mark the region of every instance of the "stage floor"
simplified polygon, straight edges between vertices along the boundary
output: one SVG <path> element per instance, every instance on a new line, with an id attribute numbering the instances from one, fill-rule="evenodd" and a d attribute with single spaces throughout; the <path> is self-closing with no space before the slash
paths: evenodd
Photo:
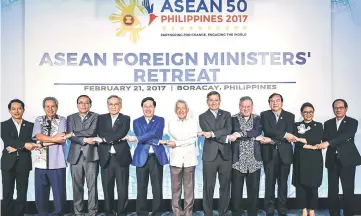
<path id="1" fill-rule="evenodd" d="M 329 216 L 329 214 L 328 210 L 316 210 L 316 216 Z M 300 216 L 301 214 L 301 210 L 289 210 L 288 216 Z M 193 216 L 202 216 L 204 215 L 202 211 L 198 211 L 193 213 Z M 173 216 L 173 213 L 171 212 L 166 212 L 161 215 L 163 216 Z M 266 212 L 260 211 L 258 215 L 260 216 L 264 216 Z M 137 216 L 136 213 L 129 213 L 128 216 Z M 27 214 L 24 216 L 37 216 L 37 214 L 31 214 L 33 215 Z M 97 216 L 101 216 L 106 215 L 103 213 L 98 213 Z M 216 211 L 214 211 L 214 216 L 218 216 L 218 212 Z M 73 216 L 73 214 L 66 214 L 63 216 Z M 241 216 L 245 216 L 247 215 L 246 212 Z M 274 215 L 277 216 L 277 213 Z M 87 213 L 86 216 L 88 215 Z M 231 215 L 230 213 L 229 215 Z"/>

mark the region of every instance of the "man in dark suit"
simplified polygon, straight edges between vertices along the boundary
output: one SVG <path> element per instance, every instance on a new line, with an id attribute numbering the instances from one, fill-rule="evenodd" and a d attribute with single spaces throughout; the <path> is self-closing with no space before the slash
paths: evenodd
<path id="1" fill-rule="evenodd" d="M 324 131 L 323 142 L 318 147 L 323 149 L 327 147 L 326 160 L 325 165 L 328 170 L 328 196 L 330 208 L 330 216 L 340 216 L 339 189 L 339 179 L 341 179 L 342 189 L 343 187 L 344 211 L 344 216 L 353 216 L 352 204 L 354 195 L 355 173 L 356 166 L 361 165 L 361 157 L 355 145 L 354 138 L 357 131 L 358 121 L 350 117 L 346 116 L 348 105 L 346 101 L 342 99 L 336 99 L 332 104 L 335 117 L 329 120 L 324 123 Z"/>
<path id="2" fill-rule="evenodd" d="M 99 116 L 98 120 L 97 133 L 100 138 L 98 138 L 99 145 L 98 149 L 100 161 L 102 182 L 104 195 L 105 209 L 106 215 L 126 215 L 125 209 L 126 209 L 128 201 L 129 168 L 131 161 L 131 157 L 130 148 L 126 140 L 124 140 L 130 128 L 130 117 L 119 112 L 121 111 L 122 105 L 122 99 L 114 94 L 107 98 L 107 104 L 109 113 L 105 114 Z M 117 184 L 118 199 L 117 204 L 117 210 L 115 210 L 114 201 L 114 192 L 115 180 Z"/>
<path id="3" fill-rule="evenodd" d="M 164 118 L 154 115 L 156 105 L 156 101 L 151 97 L 146 97 L 141 102 L 144 116 L 138 118 L 133 121 L 133 128 L 135 135 L 127 138 L 128 141 L 132 142 L 137 141 L 138 143 L 134 153 L 132 165 L 136 166 L 137 186 L 137 195 L 136 210 L 138 215 L 148 215 L 147 204 L 147 192 L 149 177 L 150 175 L 153 195 L 152 208 L 152 215 L 160 215 L 164 209 L 162 209 L 163 203 L 162 197 L 163 165 L 168 164 L 169 162 L 163 145 L 160 145 L 159 141 L 162 140 L 164 125 Z"/>
<path id="4" fill-rule="evenodd" d="M 67 160 L 71 165 L 71 172 L 72 178 L 74 211 L 76 215 L 85 215 L 84 210 L 84 178 L 86 179 L 88 191 L 88 212 L 89 216 L 95 216 L 98 210 L 97 178 L 99 171 L 99 165 L 98 161 L 99 159 L 97 147 L 93 139 L 96 135 L 96 130 L 98 115 L 90 110 L 92 102 L 89 96 L 85 95 L 80 95 L 77 99 L 77 107 L 79 112 L 72 114 L 67 117 L 67 132 L 74 135 L 70 137 L 71 143 Z"/>
<path id="5" fill-rule="evenodd" d="M 1 215 L 18 216 L 25 214 L 27 189 L 28 189 L 28 181 L 29 173 L 32 168 L 31 153 L 30 151 L 36 147 L 32 142 L 32 132 L 34 124 L 23 119 L 24 108 L 24 104 L 21 100 L 15 99 L 8 104 L 9 114 L 10 112 L 11 117 L 8 121 L 1 122 L 1 137 L 4 143 L 4 148 L 1 160 L 2 179 L 3 195 Z M 16 181 L 17 197 L 15 202 L 13 201 L 14 185 Z"/>
<path id="6" fill-rule="evenodd" d="M 229 112 L 219 109 L 221 100 L 219 92 L 214 91 L 207 93 L 207 102 L 209 109 L 204 113 L 199 116 L 199 123 L 203 133 L 201 134 L 205 137 L 202 161 L 203 159 L 203 209 L 206 216 L 213 216 L 213 198 L 217 172 L 220 186 L 219 193 L 220 191 L 219 202 L 219 215 L 226 215 L 230 199 L 230 186 L 232 163 L 232 157 L 231 144 L 228 143 L 228 136 L 232 131 L 232 127 L 231 116 Z"/>
<path id="7" fill-rule="evenodd" d="M 283 103 L 283 97 L 279 94 L 275 93 L 270 96 L 268 100 L 271 110 L 268 110 L 261 113 L 261 117 L 264 135 L 266 138 L 260 141 L 262 142 L 261 150 L 266 178 L 265 179 L 265 209 L 267 215 L 274 215 L 275 205 L 275 184 L 277 179 L 278 191 L 278 215 L 287 215 L 287 183 L 291 165 L 293 161 L 293 151 L 291 142 L 296 141 L 296 138 L 293 134 L 292 136 L 295 116 L 293 114 L 282 109 Z"/>

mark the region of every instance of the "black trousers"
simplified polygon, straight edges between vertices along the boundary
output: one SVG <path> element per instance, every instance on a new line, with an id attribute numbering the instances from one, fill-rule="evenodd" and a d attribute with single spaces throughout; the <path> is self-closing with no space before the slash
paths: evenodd
<path id="1" fill-rule="evenodd" d="M 257 205 L 259 196 L 260 174 L 260 169 L 252 173 L 242 173 L 236 169 L 232 169 L 232 180 L 231 193 L 232 215 L 238 216 L 241 215 L 241 201 L 243 193 L 243 188 L 245 178 L 246 180 L 247 192 L 247 196 L 248 204 L 247 202 L 248 210 L 248 216 L 257 216 L 258 214 Z"/>
<path id="2" fill-rule="evenodd" d="M 118 159 L 114 156 L 111 155 L 105 168 L 101 168 L 101 176 L 103 188 L 104 195 L 105 211 L 107 215 L 110 215 L 117 211 L 117 215 L 126 215 L 126 209 L 128 202 L 128 196 L 129 174 L 129 166 L 121 166 L 117 160 Z M 114 201 L 114 191 L 115 183 L 116 181 L 118 198 L 117 203 L 117 208 L 115 208 Z"/>
<path id="3" fill-rule="evenodd" d="M 355 172 L 356 168 L 354 166 L 350 167 L 342 167 L 340 161 L 336 158 L 335 162 L 332 167 L 328 167 L 328 195 L 330 210 L 330 216 L 336 215 L 340 215 L 339 187 L 339 180 L 340 178 L 343 192 L 344 209 L 344 213 L 345 216 L 353 216 L 353 210 L 352 208 L 353 204 L 354 192 L 355 178 Z"/>
<path id="4" fill-rule="evenodd" d="M 297 185 L 296 188 L 296 198 L 298 206 L 302 209 L 304 208 L 313 209 L 313 210 L 317 208 L 318 192 L 318 187 L 310 187 L 302 185 Z"/>
<path id="5" fill-rule="evenodd" d="M 273 215 L 275 208 L 275 185 L 277 180 L 278 190 L 278 204 L 277 208 L 279 214 L 287 214 L 287 189 L 288 185 L 287 183 L 290 170 L 290 164 L 283 164 L 280 158 L 278 149 L 274 149 L 273 155 L 273 159 L 267 163 L 264 163 L 265 181 L 265 206 L 266 214 Z"/>
<path id="6" fill-rule="evenodd" d="M 223 216 L 227 214 L 230 198 L 230 193 L 231 171 L 232 167 L 231 166 L 232 160 L 224 160 L 219 151 L 215 160 L 210 162 L 207 161 L 203 161 L 203 208 L 205 216 L 213 216 L 213 201 L 214 191 L 216 180 L 217 174 L 218 172 L 219 186 L 220 184 L 219 193 L 219 215 Z"/>
<path id="7" fill-rule="evenodd" d="M 154 153 L 149 155 L 147 161 L 143 167 L 136 167 L 137 185 L 137 196 L 136 207 L 137 215 L 148 215 L 147 204 L 147 193 L 149 178 L 150 177 L 152 188 L 153 197 L 152 204 L 152 211 L 151 215 L 161 215 L 164 209 L 163 208 L 162 184 L 163 182 L 163 166 L 159 164 L 159 163 Z"/>
<path id="8" fill-rule="evenodd" d="M 26 206 L 26 199 L 28 187 L 29 170 L 25 170 L 20 167 L 16 163 L 13 168 L 8 171 L 2 171 L 2 177 L 3 197 L 1 211 L 1 215 L 22 216 L 25 214 Z M 14 202 L 13 198 L 14 190 L 15 186 L 16 181 L 17 198 Z"/>

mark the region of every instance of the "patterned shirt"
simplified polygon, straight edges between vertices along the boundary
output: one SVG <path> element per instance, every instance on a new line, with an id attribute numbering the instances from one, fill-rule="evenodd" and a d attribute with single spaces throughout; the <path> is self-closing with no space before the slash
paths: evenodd
<path id="1" fill-rule="evenodd" d="M 239 133 L 240 134 L 242 138 L 240 140 L 236 140 L 236 142 L 239 142 L 239 161 L 233 164 L 232 168 L 237 170 L 241 172 L 242 173 L 252 173 L 256 171 L 262 167 L 262 161 L 257 161 L 254 156 L 254 147 L 255 137 L 251 137 L 247 138 L 247 133 L 245 133 L 253 128 L 253 120 L 255 116 L 253 113 L 248 120 L 244 119 L 239 113 L 233 116 L 238 118 L 238 120 L 240 124 Z"/>
<path id="2" fill-rule="evenodd" d="M 66 161 L 64 148 L 64 144 L 56 144 L 47 147 L 41 148 L 43 149 L 33 151 L 34 156 L 35 155 L 34 159 L 33 164 L 35 168 L 46 169 L 58 169 L 66 167 Z M 61 116 L 56 116 L 51 120 L 51 127 L 46 116 L 40 116 L 36 118 L 34 125 L 33 132 L 32 136 L 35 138 L 36 134 L 42 134 L 46 135 L 55 136 L 56 134 L 66 132 L 67 125 L 66 122 L 66 118 Z"/>

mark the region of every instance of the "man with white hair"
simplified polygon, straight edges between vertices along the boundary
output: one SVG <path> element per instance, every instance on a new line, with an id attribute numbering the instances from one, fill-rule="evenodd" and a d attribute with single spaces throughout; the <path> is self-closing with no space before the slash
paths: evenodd
<path id="1" fill-rule="evenodd" d="M 171 137 L 171 141 L 160 141 L 170 147 L 170 163 L 171 179 L 172 201 L 172 208 L 175 216 L 185 215 L 186 216 L 191 216 L 193 211 L 194 197 L 195 171 L 195 167 L 197 164 L 197 159 L 195 142 L 197 138 L 198 124 L 196 120 L 188 117 L 189 108 L 185 100 L 178 100 L 175 105 L 175 111 L 177 118 L 169 122 L 168 126 L 169 134 Z M 184 206 L 183 211 L 180 205 L 181 201 L 182 183 L 183 181 L 184 193 Z"/>

